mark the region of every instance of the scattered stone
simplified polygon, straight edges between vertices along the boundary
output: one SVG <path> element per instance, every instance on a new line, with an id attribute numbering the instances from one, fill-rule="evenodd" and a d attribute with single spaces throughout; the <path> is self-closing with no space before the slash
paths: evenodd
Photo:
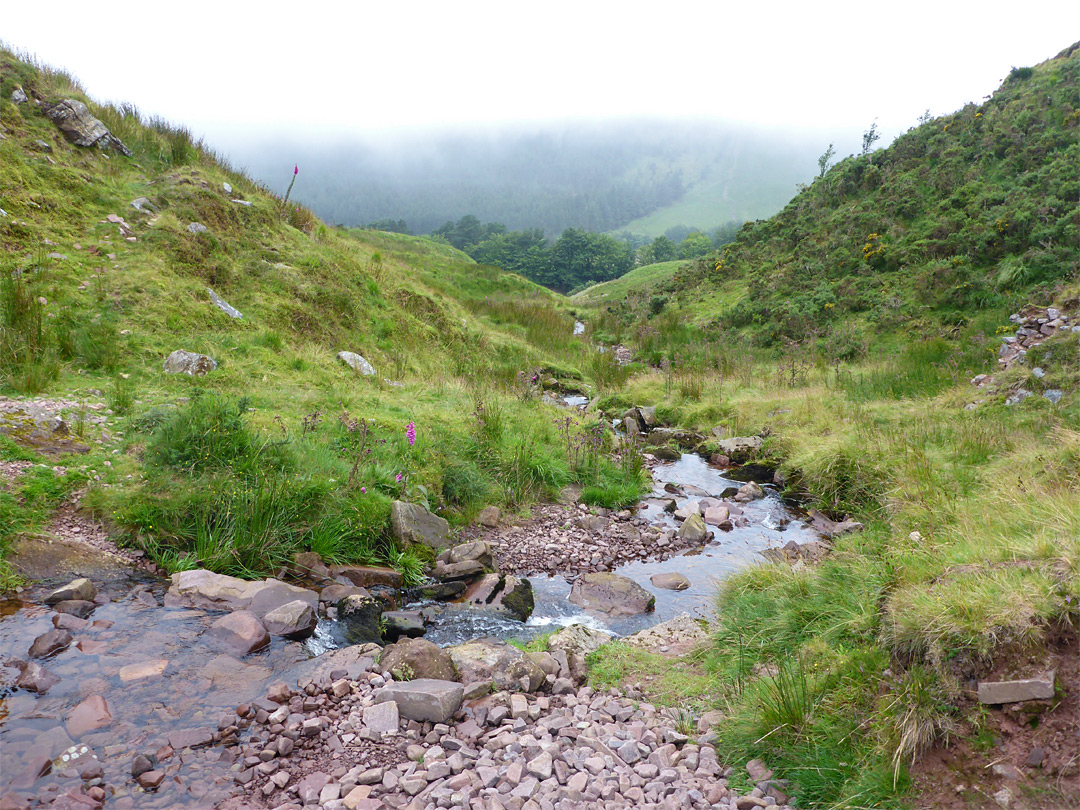
<path id="1" fill-rule="evenodd" d="M 478 638 L 462 644 L 447 647 L 445 651 L 450 657 L 462 683 L 467 685 L 482 684 L 489 688 L 493 683 L 498 690 L 535 692 L 544 683 L 546 674 L 540 666 L 516 647 L 496 638 Z"/>
<path id="2" fill-rule="evenodd" d="M 204 225 L 198 222 L 191 222 L 187 227 L 187 229 L 190 233 L 197 234 L 208 232 L 208 228 Z"/>
<path id="3" fill-rule="evenodd" d="M 370 730 L 380 735 L 395 734 L 399 731 L 400 718 L 397 703 L 391 700 L 365 707 L 363 711 L 363 724 Z"/>
<path id="4" fill-rule="evenodd" d="M 172 374 L 184 373 L 193 376 L 202 376 L 217 369 L 217 362 L 208 356 L 183 350 L 176 350 L 167 357 L 164 363 L 164 372 Z"/>
<path id="5" fill-rule="evenodd" d="M 342 351 L 337 354 L 337 358 L 357 372 L 364 376 L 371 376 L 376 374 L 375 368 L 362 356 L 356 353 L 349 351 Z"/>
<path id="6" fill-rule="evenodd" d="M 390 641 L 405 638 L 413 639 L 423 636 L 426 632 L 426 627 L 420 611 L 385 611 L 381 614 L 384 625 L 383 633 L 384 638 Z"/>
<path id="7" fill-rule="evenodd" d="M 57 613 L 70 615 L 84 620 L 92 614 L 97 607 L 96 602 L 85 600 L 64 600 L 53 605 L 53 608 Z"/>
<path id="8" fill-rule="evenodd" d="M 16 687 L 40 694 L 44 694 L 52 687 L 60 682 L 60 678 L 33 661 L 26 664 L 16 682 Z"/>
<path id="9" fill-rule="evenodd" d="M 77 739 L 88 732 L 111 724 L 113 720 L 108 704 L 101 695 L 94 694 L 85 699 L 72 710 L 67 719 L 65 725 L 66 731 L 72 739 Z"/>
<path id="10" fill-rule="evenodd" d="M 47 658 L 67 648 L 73 639 L 72 635 L 67 631 L 54 628 L 35 639 L 29 650 L 29 658 Z"/>
<path id="11" fill-rule="evenodd" d="M 16 87 L 12 92 L 11 97 L 12 103 L 18 104 L 27 103 L 28 98 L 24 91 L 21 87 Z"/>
<path id="12" fill-rule="evenodd" d="M 696 544 L 700 544 L 705 542 L 710 537 L 711 533 L 707 527 L 702 517 L 699 513 L 695 512 L 688 515 L 679 529 L 678 534 L 679 538 L 687 543 Z"/>
<path id="13" fill-rule="evenodd" d="M 242 314 L 218 295 L 212 289 L 207 288 L 210 300 L 215 306 L 232 318 L 237 319 L 242 319 Z"/>
<path id="14" fill-rule="evenodd" d="M 161 676 L 167 667 L 168 663 L 167 659 L 159 659 L 128 665 L 121 667 L 118 674 L 122 682 L 126 683 Z"/>
<path id="15" fill-rule="evenodd" d="M 513 575 L 487 574 L 469 586 L 465 592 L 464 599 L 473 607 L 488 609 L 494 612 L 501 613 L 520 621 L 527 621 L 534 608 L 534 597 L 531 582 L 527 579 L 521 579 Z"/>
<path id="16" fill-rule="evenodd" d="M 343 627 L 346 640 L 353 645 L 368 643 L 382 644 L 381 618 L 382 614 L 382 602 L 369 595 L 348 595 L 339 601 L 337 607 L 338 617 Z"/>

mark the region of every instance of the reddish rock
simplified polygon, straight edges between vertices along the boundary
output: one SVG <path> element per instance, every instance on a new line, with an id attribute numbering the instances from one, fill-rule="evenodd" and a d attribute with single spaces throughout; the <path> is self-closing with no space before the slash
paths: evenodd
<path id="1" fill-rule="evenodd" d="M 112 723 L 113 719 L 107 703 L 103 697 L 95 694 L 87 698 L 76 707 L 67 718 L 66 725 L 67 732 L 73 739 L 77 739 L 86 733 L 103 727 Z"/>
<path id="2" fill-rule="evenodd" d="M 61 630 L 72 631 L 78 631 L 84 629 L 89 623 L 88 621 L 71 614 L 60 613 L 53 616 L 52 621 L 54 627 Z"/>
<path id="3" fill-rule="evenodd" d="M 149 789 L 156 789 L 162 782 L 167 774 L 162 770 L 151 770 L 140 774 L 137 778 L 138 783 L 144 788 Z"/>
<path id="4" fill-rule="evenodd" d="M 53 686 L 60 682 L 60 678 L 35 662 L 29 662 L 25 667 L 16 682 L 17 687 L 40 694 L 44 694 Z"/>
<path id="5" fill-rule="evenodd" d="M 72 642 L 72 635 L 65 630 L 53 629 L 36 638 L 29 650 L 29 657 L 34 658 L 46 658 L 66 648 Z"/>
<path id="6" fill-rule="evenodd" d="M 84 600 L 67 600 L 58 603 L 53 606 L 54 610 L 60 613 L 72 615 L 81 618 L 85 619 L 91 615 L 97 606 L 96 602 Z"/>

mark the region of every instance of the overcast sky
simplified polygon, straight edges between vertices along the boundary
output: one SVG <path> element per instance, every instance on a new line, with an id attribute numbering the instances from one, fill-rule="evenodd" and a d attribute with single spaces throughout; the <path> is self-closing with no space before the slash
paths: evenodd
<path id="1" fill-rule="evenodd" d="M 143 111 L 183 124 L 221 149 L 243 137 L 259 135 L 333 135 L 412 128 L 631 116 L 705 116 L 769 126 L 862 132 L 875 118 L 888 136 L 909 128 L 924 110 L 944 114 L 993 92 L 1011 68 L 1048 59 L 1080 37 L 1080 1 L 967 2 L 911 0 L 886 3 L 665 1 L 643 3 L 545 0 L 537 3 L 428 0 L 276 3 L 196 0 L 110 4 L 56 0 L 48 3 L 8 2 L 0 20 L 0 36 L 6 44 L 73 73 L 96 100 L 133 102 Z"/>

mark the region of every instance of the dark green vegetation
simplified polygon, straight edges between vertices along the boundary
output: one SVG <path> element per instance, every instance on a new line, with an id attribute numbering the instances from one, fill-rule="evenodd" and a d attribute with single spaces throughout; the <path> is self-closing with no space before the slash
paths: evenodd
<path id="1" fill-rule="evenodd" d="M 800 192 L 776 217 L 744 226 L 731 245 L 677 275 L 661 292 L 678 297 L 684 317 L 712 330 L 740 329 L 762 346 L 823 337 L 835 351 L 855 357 L 880 335 L 918 329 L 949 334 L 958 329 L 973 334 L 983 330 L 982 313 L 992 313 L 994 321 L 1030 299 L 1048 295 L 1062 279 L 1077 277 L 1078 260 L 1077 189 L 1080 183 L 1080 115 L 1077 111 L 1080 62 L 1072 50 L 1026 73 L 1013 73 L 988 101 L 914 127 L 887 148 L 843 160 Z M 618 313 L 628 324 L 633 315 L 625 309 Z M 640 312 L 649 302 L 629 302 Z"/>
<path id="2" fill-rule="evenodd" d="M 588 344 L 571 336 L 574 320 L 556 296 L 519 276 L 478 264 L 445 244 L 399 234 L 328 229 L 302 206 L 286 205 L 222 162 L 181 128 L 141 119 L 136 110 L 88 105 L 132 151 L 132 156 L 70 145 L 34 102 L 84 97 L 73 79 L 3 53 L 0 103 L 6 136 L 0 143 L 3 272 L 0 284 L 0 392 L 99 401 L 113 409 L 106 429 L 124 434 L 115 457 L 91 440 L 88 456 L 56 459 L 69 467 L 104 471 L 85 502 L 130 542 L 170 569 L 200 565 L 243 576 L 277 571 L 295 550 L 316 550 L 328 560 L 391 563 L 416 576 L 422 561 L 389 539 L 389 508 L 395 497 L 424 503 L 460 526 L 488 502 L 518 508 L 577 480 L 596 503 L 632 503 L 643 486 L 641 471 L 609 457 L 610 438 L 589 444 L 588 458 L 570 452 L 563 434 L 598 436 L 591 421 L 556 424 L 563 413 L 539 401 L 543 385 L 589 386 Z M 40 526 L 51 502 L 14 493 L 3 493 L 3 541 Z M 220 367 L 203 378 L 165 374 L 161 362 L 173 349 L 210 354 Z M 334 357 L 340 349 L 362 353 L 378 374 L 362 378 Z M 210 304 L 208 286 L 244 313 L 234 320 Z M 20 105 L 10 99 L 16 86 L 33 99 Z M 409 422 L 417 428 L 415 446 L 405 440 Z"/>
<path id="3" fill-rule="evenodd" d="M 1006 371 L 995 363 L 1001 338 L 1015 330 L 1007 315 L 1029 304 L 1079 313 L 1077 175 L 1080 165 L 1080 47 L 1043 64 L 1013 73 L 991 100 L 915 128 L 882 151 L 844 160 L 799 194 L 779 216 L 747 226 L 709 261 L 652 266 L 585 292 L 574 300 L 597 307 L 593 335 L 632 346 L 641 364 L 620 393 L 619 402 L 654 403 L 665 420 L 705 432 L 720 424 L 728 435 L 764 435 L 763 461 L 779 466 L 790 491 L 837 520 L 849 514 L 867 525 L 863 531 L 834 540 L 832 553 L 818 566 L 763 565 L 727 579 L 720 591 L 713 647 L 672 666 L 670 661 L 614 647 L 591 662 L 599 685 L 653 678 L 657 699 L 683 708 L 724 711 L 717 742 L 731 762 L 760 757 L 791 783 L 800 807 L 904 807 L 910 767 L 933 745 L 946 744 L 952 734 L 975 737 L 982 724 L 966 690 L 967 680 L 987 674 L 994 663 L 1045 659 L 1045 640 L 1080 628 L 1080 334 L 1058 332 Z M 1045 806 L 1073 806 L 1075 799 L 1047 780 Z M 1021 387 L 1037 395 L 1014 406 L 1005 400 Z M 978 373 L 994 375 L 987 387 L 975 389 L 968 379 Z M 1036 394 L 1051 388 L 1065 392 L 1056 404 Z"/>
<path id="4" fill-rule="evenodd" d="M 508 232 L 502 223 L 482 223 L 474 216 L 468 215 L 455 222 L 448 222 L 436 230 L 432 236 L 444 239 L 454 247 L 464 251 L 479 263 L 498 267 L 515 272 L 550 289 L 565 293 L 625 276 L 636 264 L 646 265 L 676 259 L 692 259 L 705 256 L 714 248 L 731 241 L 737 229 L 734 223 L 717 228 L 712 238 L 697 230 L 673 228 L 671 234 L 681 236 L 678 242 L 664 234 L 652 240 L 614 237 L 568 227 L 554 243 L 549 243 L 542 229 Z"/>
<path id="5" fill-rule="evenodd" d="M 284 193 L 296 162 L 301 170 L 293 195 L 329 222 L 358 227 L 378 220 L 404 221 L 413 233 L 427 233 L 470 212 L 482 220 L 504 222 L 512 231 L 538 228 L 555 235 L 571 227 L 597 232 L 628 232 L 652 238 L 679 224 L 708 230 L 730 220 L 747 220 L 774 214 L 790 197 L 797 183 L 811 179 L 820 146 L 817 139 L 757 132 L 701 122 L 629 122 L 539 127 L 532 131 L 496 131 L 475 134 L 399 135 L 391 142 L 359 142 L 341 145 L 262 143 L 248 139 L 230 149 L 236 160 L 280 194 Z"/>

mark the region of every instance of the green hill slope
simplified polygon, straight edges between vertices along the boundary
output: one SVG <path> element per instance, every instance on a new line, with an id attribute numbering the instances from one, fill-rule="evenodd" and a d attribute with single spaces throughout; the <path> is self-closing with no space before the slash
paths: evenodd
<path id="1" fill-rule="evenodd" d="M 477 264 L 451 247 L 410 236 L 328 228 L 303 207 L 282 201 L 224 163 L 180 128 L 141 119 L 134 111 L 93 104 L 71 78 L 0 52 L 2 278 L 0 282 L 0 394 L 47 396 L 70 422 L 86 425 L 85 414 L 109 410 L 102 428 L 86 427 L 87 455 L 64 461 L 79 470 L 71 484 L 101 473 L 86 501 L 124 537 L 170 568 L 199 565 L 237 574 L 275 570 L 297 549 L 317 549 L 326 559 L 399 561 L 401 551 L 388 541 L 389 502 L 398 497 L 426 503 L 458 524 L 486 503 L 524 504 L 579 478 L 550 417 L 538 404 L 540 372 L 581 387 L 585 347 L 559 297 L 519 276 Z M 44 112 L 59 99 L 81 100 L 131 152 L 70 144 Z M 613 504 L 635 497 L 641 482 L 603 463 L 588 479 L 592 499 Z M 35 525 L 14 494 L 0 492 L 0 554 L 17 533 Z M 177 348 L 209 355 L 219 367 L 202 378 L 165 373 L 163 359 Z M 376 374 L 362 377 L 335 357 L 339 351 L 357 352 L 373 364 Z M 211 290 L 243 315 L 234 319 L 212 303 Z M 22 458 L 26 453 L 1 436 L 0 455 Z M 19 437 L 18 423 L 0 420 L 0 431 Z M 408 423 L 416 425 L 416 445 L 404 441 Z"/>
<path id="2" fill-rule="evenodd" d="M 1080 51 L 1074 46 L 1037 67 L 1015 70 L 991 99 L 914 128 L 883 150 L 843 160 L 795 197 L 775 218 L 745 225 L 735 241 L 673 283 L 672 291 L 680 294 L 688 319 L 720 327 L 745 329 L 761 343 L 801 339 L 833 329 L 855 325 L 865 338 L 900 327 L 941 329 L 967 324 L 981 312 L 1001 313 L 1031 298 L 1045 298 L 1060 281 L 1077 277 L 1079 239 L 1076 189 L 1080 183 Z"/>
<path id="3" fill-rule="evenodd" d="M 598 304 L 607 301 L 620 301 L 632 292 L 643 295 L 657 285 L 670 280 L 678 269 L 690 263 L 683 261 L 668 261 L 638 267 L 616 279 L 591 286 L 572 296 L 570 300 L 579 301 L 585 304 Z"/>

